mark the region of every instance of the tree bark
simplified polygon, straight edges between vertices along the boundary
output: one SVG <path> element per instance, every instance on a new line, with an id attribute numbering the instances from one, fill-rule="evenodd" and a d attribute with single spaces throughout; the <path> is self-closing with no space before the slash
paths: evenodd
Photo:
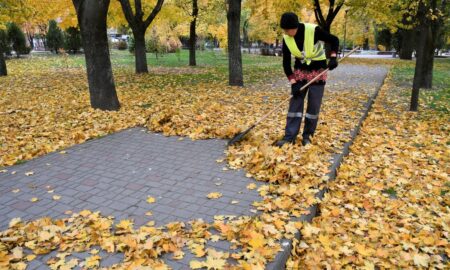
<path id="1" fill-rule="evenodd" d="M 427 71 L 431 68 L 432 72 L 433 59 L 434 55 L 432 54 L 430 55 L 430 46 L 433 47 L 432 33 L 430 25 L 426 23 L 426 20 L 422 20 L 422 21 L 417 28 L 417 35 L 418 39 L 417 46 L 417 56 L 411 98 L 410 111 L 418 111 L 419 101 L 419 92 L 420 88 L 431 88 L 432 75 L 430 79 Z M 421 14 L 425 14 L 425 7 L 422 3 L 419 6 L 419 19 Z"/>
<path id="2" fill-rule="evenodd" d="M 427 36 L 426 37 L 424 41 L 423 56 L 423 74 L 421 78 L 420 87 L 422 88 L 431 89 L 432 87 L 433 70 L 434 62 L 434 43 L 432 30 L 430 26 L 428 26 L 424 33 L 421 33 Z"/>
<path id="3" fill-rule="evenodd" d="M 196 37 L 196 26 L 197 18 L 199 10 L 198 7 L 197 0 L 192 0 L 192 5 L 193 3 L 192 10 L 192 14 L 193 18 L 190 24 L 190 28 L 189 49 L 189 65 L 192 66 L 196 66 L 196 42 L 197 38 Z"/>
<path id="4" fill-rule="evenodd" d="M 345 1 L 344 1 L 339 2 L 335 7 L 335 0 L 328 0 L 329 4 L 328 12 L 326 18 L 325 18 L 320 5 L 320 0 L 314 0 L 314 12 L 316 20 L 318 24 L 322 29 L 328 33 L 330 33 L 331 26 L 335 18 L 341 9 Z M 328 58 L 330 57 L 331 51 L 331 45 L 327 43 L 325 45 L 325 51 Z"/>
<path id="5" fill-rule="evenodd" d="M 141 31 L 137 30 L 139 31 L 133 31 L 133 33 L 135 41 L 135 69 L 136 73 L 148 73 L 148 67 L 146 54 L 145 31 Z"/>
<path id="6" fill-rule="evenodd" d="M 405 60 L 412 60 L 412 54 L 414 50 L 415 44 L 414 31 L 410 30 L 401 30 L 401 43 L 400 47 L 399 58 Z"/>
<path id="7" fill-rule="evenodd" d="M 85 55 L 90 96 L 90 101 L 93 108 L 104 110 L 118 110 L 120 106 L 115 87 L 110 58 L 108 45 L 107 30 L 107 16 L 110 0 L 73 0 L 77 15 L 80 27 Z"/>
<path id="8" fill-rule="evenodd" d="M 4 52 L 0 50 L 0 76 L 7 76 L 7 68 L 5 59 L 4 54 Z"/>
<path id="9" fill-rule="evenodd" d="M 242 59 L 240 39 L 240 26 L 241 4 L 241 0 L 228 0 L 228 10 L 227 14 L 228 32 L 229 68 L 229 84 L 232 86 L 243 86 L 243 80 Z"/>
<path id="10" fill-rule="evenodd" d="M 147 62 L 145 46 L 145 33 L 149 26 L 161 9 L 163 4 L 164 0 L 158 0 L 156 5 L 148 16 L 144 21 L 144 17 L 141 0 L 135 0 L 134 2 L 135 6 L 133 10 L 130 3 L 130 0 L 119 0 L 122 10 L 129 25 L 133 32 L 134 37 L 135 41 L 135 53 L 136 73 L 148 73 L 148 69 Z"/>

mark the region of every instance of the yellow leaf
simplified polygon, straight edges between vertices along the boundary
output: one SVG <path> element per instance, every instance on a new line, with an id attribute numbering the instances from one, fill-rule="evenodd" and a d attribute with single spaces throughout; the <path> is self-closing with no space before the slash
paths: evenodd
<path id="1" fill-rule="evenodd" d="M 55 195 L 51 198 L 53 198 L 53 200 L 57 201 L 55 200 L 60 200 L 61 196 L 57 195 Z"/>
<path id="2" fill-rule="evenodd" d="M 150 204 L 154 203 L 156 200 L 154 197 L 148 196 L 146 201 Z"/>
<path id="3" fill-rule="evenodd" d="M 430 258 L 430 256 L 426 254 L 420 255 L 422 254 L 415 254 L 413 258 L 414 262 L 415 265 L 418 266 L 428 267 Z"/>
<path id="4" fill-rule="evenodd" d="M 12 256 L 14 260 L 20 260 L 23 256 L 23 251 L 22 247 L 15 247 L 12 251 Z"/>
<path id="5" fill-rule="evenodd" d="M 175 251 L 172 258 L 175 260 L 180 260 L 184 258 L 184 252 L 180 250 L 176 250 L 178 251 Z"/>
<path id="6" fill-rule="evenodd" d="M 190 261 L 190 264 L 189 265 L 191 269 L 202 269 L 200 268 L 204 267 L 204 263 L 200 261 Z"/>
<path id="7" fill-rule="evenodd" d="M 252 237 L 250 241 L 249 242 L 250 246 L 252 246 L 254 248 L 258 248 L 263 247 L 266 241 L 265 240 L 263 235 L 255 232 L 251 234 Z"/>
<path id="8" fill-rule="evenodd" d="M 320 229 L 315 227 L 308 223 L 307 223 L 302 230 L 302 235 L 306 237 L 310 237 L 314 234 L 318 234 L 320 231 Z"/>
<path id="9" fill-rule="evenodd" d="M 99 259 L 100 261 L 101 257 L 97 255 L 92 256 L 85 259 L 85 265 L 88 269 L 91 268 L 98 268 L 100 264 Z"/>
<path id="10" fill-rule="evenodd" d="M 34 197 L 29 200 L 32 202 L 37 202 L 39 199 L 35 197 Z"/>
<path id="11" fill-rule="evenodd" d="M 16 189 L 12 190 L 13 193 L 17 193 L 20 192 L 20 189 Z"/>
<path id="12" fill-rule="evenodd" d="M 220 192 L 213 192 L 211 193 L 210 193 L 206 196 L 210 199 L 217 199 L 223 196 L 222 195 Z"/>
<path id="13" fill-rule="evenodd" d="M 27 172 L 25 174 L 26 176 L 30 176 L 34 174 L 34 172 L 32 171 Z"/>
<path id="14" fill-rule="evenodd" d="M 84 210 L 79 213 L 82 217 L 86 217 L 90 215 L 91 214 L 93 213 L 89 210 L 85 210 L 87 209 Z"/>
<path id="15" fill-rule="evenodd" d="M 368 247 L 367 247 L 363 244 L 356 243 L 355 246 L 356 251 L 363 256 L 369 256 L 374 252 L 372 252 L 373 250 Z"/>
<path id="16" fill-rule="evenodd" d="M 256 189 L 257 185 L 254 183 L 250 183 L 252 184 L 247 185 L 247 189 L 252 190 Z"/>
<path id="17" fill-rule="evenodd" d="M 126 230 L 126 231 L 130 231 L 132 230 L 133 222 L 130 220 L 121 220 L 116 226 L 117 229 Z"/>
<path id="18" fill-rule="evenodd" d="M 11 228 L 15 226 L 20 223 L 21 223 L 21 219 L 19 216 L 18 218 L 14 218 L 10 221 L 9 226 L 9 228 Z"/>
<path id="19" fill-rule="evenodd" d="M 218 242 L 220 240 L 220 236 L 218 235 L 212 235 L 210 239 L 211 239 L 212 242 Z"/>
<path id="20" fill-rule="evenodd" d="M 208 269 L 214 269 L 216 270 L 223 269 L 226 263 L 226 260 L 220 258 L 216 258 L 214 257 L 208 256 L 206 261 L 204 263 L 204 267 L 206 267 Z"/>
<path id="21" fill-rule="evenodd" d="M 39 240 L 40 242 L 44 242 L 50 240 L 54 235 L 51 233 L 47 231 L 41 231 L 39 234 Z"/>
<path id="22" fill-rule="evenodd" d="M 28 261 L 32 261 L 33 260 L 36 258 L 36 255 L 32 254 L 30 254 L 26 256 L 26 260 Z"/>

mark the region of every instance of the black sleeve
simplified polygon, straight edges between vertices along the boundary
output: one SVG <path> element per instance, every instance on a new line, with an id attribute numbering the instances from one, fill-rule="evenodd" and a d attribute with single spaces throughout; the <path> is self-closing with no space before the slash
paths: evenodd
<path id="1" fill-rule="evenodd" d="M 292 75 L 293 75 L 293 73 L 291 65 L 291 53 L 286 44 L 283 38 L 282 48 L 283 58 L 283 65 L 284 71 L 289 80 Z"/>
<path id="2" fill-rule="evenodd" d="M 323 41 L 331 45 L 331 51 L 336 52 L 337 54 L 339 47 L 339 39 L 335 36 L 331 34 L 330 34 L 323 30 L 318 26 L 317 26 L 315 30 L 315 42 L 319 40 Z"/>

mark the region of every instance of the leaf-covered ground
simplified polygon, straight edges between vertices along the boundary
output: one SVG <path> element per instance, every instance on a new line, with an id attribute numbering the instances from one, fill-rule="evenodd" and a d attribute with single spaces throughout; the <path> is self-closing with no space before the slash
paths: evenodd
<path id="1" fill-rule="evenodd" d="M 450 213 L 449 209 L 450 191 L 449 164 L 450 160 L 449 137 L 450 120 L 449 109 L 449 63 L 436 61 L 435 90 L 422 90 L 420 113 L 409 112 L 410 85 L 413 69 L 411 64 L 401 64 L 394 67 L 393 74 L 384 86 L 348 156 L 339 171 L 337 179 L 329 185 L 330 191 L 321 204 L 321 215 L 315 218 L 311 226 L 303 229 L 301 242 L 296 242 L 288 267 L 303 269 L 340 269 L 345 268 L 384 269 L 397 268 L 448 269 L 450 253 Z"/>
<path id="2" fill-rule="evenodd" d="M 163 228 L 156 228 L 151 224 L 133 230 L 131 221 L 124 220 L 115 225 L 111 219 L 89 211 L 84 211 L 62 220 L 41 219 L 33 221 L 12 220 L 8 230 L 0 233 L 0 266 L 8 265 L 15 269 L 23 269 L 27 262 L 34 259 L 29 250 L 38 256 L 57 248 L 60 254 L 48 262 L 52 269 L 69 269 L 77 264 L 91 269 L 97 267 L 100 259 L 94 247 L 100 247 L 104 250 L 123 252 L 126 258 L 118 268 L 150 264 L 155 270 L 168 268 L 161 259 L 161 254 L 170 253 L 176 258 L 184 257 L 182 248 L 186 246 L 200 259 L 191 261 L 191 268 L 264 269 L 264 265 L 274 257 L 280 248 L 277 240 L 283 237 L 292 238 L 294 233 L 304 226 L 290 219 L 307 213 L 305 209 L 317 202 L 313 195 L 325 184 L 331 158 L 350 137 L 349 132 L 361 115 L 363 104 L 374 90 L 374 86 L 352 89 L 343 84 L 332 87 L 325 97 L 321 117 L 321 123 L 312 145 L 305 147 L 298 145 L 275 148 L 271 144 L 282 135 L 286 112 L 278 113 L 259 126 L 246 140 L 228 150 L 228 163 L 231 168 L 246 168 L 249 176 L 268 183 L 259 189 L 262 199 L 254 204 L 260 211 L 258 216 L 232 218 L 218 217 L 212 225 L 196 220 L 190 224 L 176 223 L 168 224 Z M 169 69 L 163 68 L 154 74 L 136 76 L 130 67 L 115 68 L 115 77 L 122 108 L 119 112 L 103 112 L 89 108 L 85 71 L 75 65 L 73 59 L 40 59 L 9 61 L 11 76 L 0 79 L 0 91 L 1 165 L 6 166 L 122 129 L 143 124 L 153 131 L 160 131 L 167 135 L 184 135 L 194 139 L 213 138 L 229 138 L 253 122 L 289 94 L 266 84 L 275 78 L 283 80 L 279 60 L 263 63 L 253 60 L 246 72 L 246 79 L 259 83 L 242 89 L 225 86 L 226 76 L 223 66 L 195 68 L 193 73 L 189 68 Z M 233 253 L 222 253 L 205 247 L 206 240 L 228 240 L 234 249 Z M 91 251 L 93 256 L 83 262 L 65 259 L 70 252 Z M 229 259 L 236 260 L 237 266 L 225 266 Z M 307 232 L 313 227 L 306 226 Z"/>

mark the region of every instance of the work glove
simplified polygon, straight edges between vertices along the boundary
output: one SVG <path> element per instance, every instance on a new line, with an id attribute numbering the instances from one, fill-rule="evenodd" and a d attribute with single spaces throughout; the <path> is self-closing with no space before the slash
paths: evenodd
<path id="1" fill-rule="evenodd" d="M 298 81 L 296 83 L 292 84 L 291 85 L 291 95 L 295 96 L 293 97 L 298 97 L 300 94 L 301 93 L 300 90 L 302 86 L 302 83 Z"/>
<path id="2" fill-rule="evenodd" d="M 329 59 L 328 66 L 329 70 L 331 70 L 335 69 L 338 65 L 338 61 L 337 61 L 336 57 L 332 57 Z"/>

